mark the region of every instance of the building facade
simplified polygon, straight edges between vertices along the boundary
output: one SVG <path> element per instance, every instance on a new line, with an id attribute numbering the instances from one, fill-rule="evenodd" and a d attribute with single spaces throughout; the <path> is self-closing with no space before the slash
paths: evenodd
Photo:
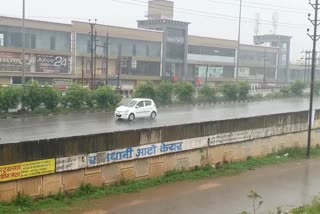
<path id="1" fill-rule="evenodd" d="M 95 39 L 94 60 L 90 59 L 92 50 L 89 23 L 74 21 L 69 24 L 64 24 L 31 20 L 26 20 L 26 52 L 25 56 L 26 62 L 26 81 L 36 80 L 42 83 L 47 83 L 56 87 L 64 88 L 73 82 L 88 85 L 93 81 L 95 86 L 106 84 L 113 86 L 118 86 L 123 90 L 132 90 L 143 81 L 153 81 L 158 82 L 162 80 L 181 81 L 189 81 L 201 85 L 206 81 L 212 85 L 217 85 L 227 81 L 235 81 L 237 76 L 239 80 L 248 81 L 252 84 L 270 84 L 285 83 L 290 81 L 289 57 L 290 53 L 290 37 L 278 36 L 254 37 L 255 45 L 241 45 L 240 49 L 239 72 L 236 76 L 236 63 L 237 41 L 189 35 L 188 27 L 190 23 L 173 20 L 174 12 L 174 5 L 171 1 L 155 0 L 149 2 L 149 8 L 147 19 L 138 21 L 138 28 L 128 28 L 96 24 L 94 28 Z M 21 84 L 22 68 L 22 42 L 21 19 L 0 16 L 0 85 Z M 260 44 L 268 42 L 272 44 L 268 46 Z M 272 39 L 277 39 L 277 45 Z"/>

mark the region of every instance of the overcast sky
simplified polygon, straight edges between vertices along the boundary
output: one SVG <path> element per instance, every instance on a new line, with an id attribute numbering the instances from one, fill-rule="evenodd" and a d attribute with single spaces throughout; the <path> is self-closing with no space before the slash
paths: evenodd
<path id="1" fill-rule="evenodd" d="M 30 19 L 36 19 L 68 23 L 71 19 L 82 21 L 86 21 L 90 18 L 97 18 L 99 23 L 103 24 L 116 25 L 136 28 L 136 20 L 145 18 L 144 16 L 147 10 L 147 0 L 26 0 L 26 17 Z M 292 36 L 292 45 L 291 62 L 301 57 L 300 52 L 304 49 L 310 49 L 312 46 L 312 41 L 306 34 L 306 29 L 310 25 L 307 19 L 308 12 L 313 13 L 312 9 L 307 0 L 243 0 L 243 17 L 241 39 L 242 43 L 252 44 L 256 15 L 260 14 L 261 23 L 259 26 L 259 33 L 261 34 L 273 32 L 272 17 L 275 12 L 278 12 L 279 20 L 277 33 Z M 204 36 L 237 40 L 237 35 L 238 23 L 237 19 L 239 12 L 239 0 L 174 0 L 175 6 L 175 19 L 183 21 L 191 22 L 190 28 L 190 34 Z M 22 0 L 10 0 L 3 4 L 0 10 L 0 15 L 21 17 L 22 9 Z"/>

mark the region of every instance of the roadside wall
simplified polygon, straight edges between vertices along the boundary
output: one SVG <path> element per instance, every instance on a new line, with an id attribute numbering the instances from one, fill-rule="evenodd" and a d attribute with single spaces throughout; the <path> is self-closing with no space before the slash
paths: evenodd
<path id="1" fill-rule="evenodd" d="M 79 188 L 81 184 L 88 183 L 98 186 L 105 184 L 110 184 L 124 180 L 133 180 L 157 177 L 163 175 L 167 172 L 173 170 L 191 169 L 196 166 L 243 160 L 249 156 L 253 157 L 266 155 L 285 148 L 297 146 L 302 147 L 306 145 L 306 135 L 308 116 L 308 112 L 296 112 L 290 113 L 220 121 L 198 123 L 148 129 L 109 133 L 86 136 L 9 144 L 0 145 L 0 200 L 12 200 L 20 191 L 34 197 L 45 196 L 63 191 L 71 191 Z M 320 113 L 316 111 L 314 121 L 313 141 L 315 145 L 320 140 L 317 133 L 320 126 Z"/>

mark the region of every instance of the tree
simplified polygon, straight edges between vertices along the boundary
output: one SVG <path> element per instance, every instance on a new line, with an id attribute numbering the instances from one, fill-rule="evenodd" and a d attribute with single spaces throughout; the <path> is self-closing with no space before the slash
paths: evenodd
<path id="1" fill-rule="evenodd" d="M 116 106 L 121 100 L 121 96 L 117 94 L 116 93 L 112 88 L 108 87 L 104 86 L 106 87 L 101 87 L 97 89 L 94 93 L 94 96 L 98 107 L 102 108 L 106 108 Z"/>
<path id="2" fill-rule="evenodd" d="M 177 83 L 174 87 L 174 93 L 179 101 L 179 102 L 184 103 L 188 103 L 192 102 L 193 98 L 194 98 L 194 94 L 195 90 L 192 84 L 191 83 L 187 83 L 181 82 L 182 83 Z"/>
<path id="3" fill-rule="evenodd" d="M 213 102 L 216 98 L 216 90 L 213 88 L 206 86 L 202 87 L 199 91 L 199 97 L 200 101 L 211 102 Z"/>
<path id="4" fill-rule="evenodd" d="M 314 87 L 314 94 L 318 96 L 320 96 L 320 82 L 315 82 Z"/>
<path id="5" fill-rule="evenodd" d="M 8 112 L 10 108 L 11 109 L 16 109 L 18 106 L 21 100 L 22 91 L 20 87 L 8 87 L 4 88 L 1 88 L 0 97 L 0 111 Z"/>
<path id="6" fill-rule="evenodd" d="M 226 83 L 222 86 L 221 91 L 221 92 L 224 98 L 228 100 L 237 100 L 238 94 L 238 85 L 233 83 Z"/>
<path id="7" fill-rule="evenodd" d="M 247 82 L 239 82 L 238 87 L 238 98 L 241 100 L 245 100 L 248 96 L 250 88 L 250 84 Z"/>
<path id="8" fill-rule="evenodd" d="M 156 100 L 156 93 L 155 86 L 153 82 L 145 82 L 138 86 L 134 94 L 134 97 L 137 98 L 147 98 L 151 99 Z"/>
<path id="9" fill-rule="evenodd" d="M 44 105 L 46 108 L 47 109 L 52 111 L 53 110 L 57 107 L 60 101 L 60 94 L 53 88 L 47 85 L 46 85 L 42 88 L 41 93 L 41 100 Z"/>
<path id="10" fill-rule="evenodd" d="M 26 85 L 24 93 L 22 97 L 22 102 L 25 107 L 30 110 L 33 111 L 37 108 L 42 104 L 42 94 L 41 90 L 42 90 L 41 86 L 39 85 L 37 81 L 33 81 L 31 82 L 30 82 Z"/>
<path id="11" fill-rule="evenodd" d="M 290 85 L 290 91 L 292 95 L 297 96 L 302 96 L 306 87 L 306 84 L 304 82 L 300 81 L 296 81 Z"/>
<path id="12" fill-rule="evenodd" d="M 172 97 L 174 88 L 172 84 L 172 83 L 166 81 L 162 81 L 156 88 L 156 101 L 160 104 L 170 104 L 172 101 Z"/>
<path id="13" fill-rule="evenodd" d="M 67 108 L 76 109 L 80 109 L 86 105 L 89 102 L 88 99 L 89 94 L 88 89 L 82 87 L 76 84 L 74 84 L 70 86 L 70 87 L 63 98 L 63 103 L 66 109 Z"/>

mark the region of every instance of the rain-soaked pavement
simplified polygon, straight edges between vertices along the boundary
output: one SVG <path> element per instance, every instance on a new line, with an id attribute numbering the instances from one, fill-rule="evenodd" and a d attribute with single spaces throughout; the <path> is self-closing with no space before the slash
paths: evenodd
<path id="1" fill-rule="evenodd" d="M 37 117 L 12 119 L 0 119 L 0 144 L 7 143 L 13 143 L 23 141 L 75 136 L 92 134 L 134 129 L 156 127 L 168 125 L 174 125 L 188 123 L 228 119 L 253 116 L 280 113 L 306 110 L 309 102 L 306 98 L 281 100 L 242 103 L 210 105 L 194 107 L 186 107 L 164 108 L 159 110 L 159 114 L 157 119 L 153 121 L 149 120 L 137 120 L 133 122 L 121 121 L 114 120 L 113 113 L 87 113 Z M 320 108 L 320 99 L 315 99 L 315 108 Z"/>
<path id="2" fill-rule="evenodd" d="M 172 184 L 150 189 L 138 193 L 115 196 L 103 199 L 86 202 L 79 207 L 73 208 L 70 213 L 74 214 L 78 213 L 87 214 L 139 214 L 143 213 L 148 214 L 237 214 L 243 211 L 248 211 L 252 213 L 252 202 L 246 197 L 250 190 L 254 190 L 263 197 L 263 204 L 257 213 L 262 214 L 275 213 L 277 207 L 282 207 L 282 210 L 290 210 L 294 207 L 310 203 L 314 196 L 318 195 L 320 188 L 320 184 L 319 180 L 320 174 L 320 159 L 307 160 L 262 168 L 236 176 L 192 182 L 184 182 Z"/>

